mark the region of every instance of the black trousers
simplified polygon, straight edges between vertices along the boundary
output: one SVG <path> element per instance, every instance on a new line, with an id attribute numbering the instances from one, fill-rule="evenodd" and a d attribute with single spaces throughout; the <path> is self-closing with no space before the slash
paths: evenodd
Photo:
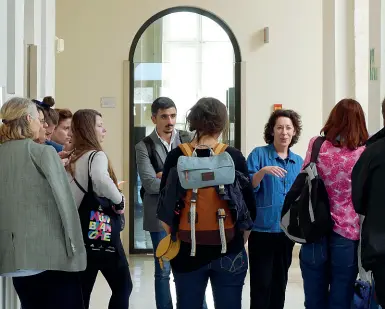
<path id="1" fill-rule="evenodd" d="M 46 271 L 37 275 L 22 277 L 13 277 L 13 284 L 21 302 L 21 307 L 24 309 L 69 309 L 84 309 L 79 273 L 75 273 L 58 271 Z"/>
<path id="2" fill-rule="evenodd" d="M 381 263 L 382 264 L 378 263 L 379 264 L 374 265 L 372 271 L 375 283 L 375 287 L 376 299 L 379 305 L 383 308 L 385 308 L 385 264 Z"/>
<path id="3" fill-rule="evenodd" d="M 288 278 L 288 271 L 292 261 L 292 252 L 294 243 L 288 239 L 284 233 L 275 233 L 251 232 L 248 242 L 250 271 L 250 309 L 284 309 L 285 295 Z"/>
<path id="4" fill-rule="evenodd" d="M 126 255 L 122 251 L 122 253 L 111 254 L 111 256 L 96 260 L 88 255 L 87 262 L 87 269 L 81 273 L 81 281 L 83 293 L 84 307 L 85 309 L 89 308 L 91 294 L 99 271 L 101 271 L 110 286 L 112 293 L 109 304 L 109 309 L 129 309 L 129 298 L 133 287 Z"/>

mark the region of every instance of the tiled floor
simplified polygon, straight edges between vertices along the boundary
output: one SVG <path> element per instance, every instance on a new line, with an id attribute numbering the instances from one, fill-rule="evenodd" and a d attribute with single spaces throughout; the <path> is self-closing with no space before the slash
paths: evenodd
<path id="1" fill-rule="evenodd" d="M 153 256 L 131 256 L 129 259 L 132 278 L 134 286 L 130 301 L 130 309 L 155 309 L 153 279 L 154 273 Z M 294 258 L 292 266 L 290 270 L 289 282 L 286 295 L 286 302 L 285 309 L 304 309 L 303 300 L 302 280 L 298 262 L 298 258 Z M 99 275 L 92 297 L 90 309 L 107 309 L 109 298 L 111 294 L 109 287 L 104 278 L 100 275 Z M 249 277 L 246 282 L 243 294 L 243 308 L 249 308 Z M 214 309 L 213 300 L 210 287 L 208 287 L 206 295 L 209 309 Z M 175 304 L 175 290 L 173 287 L 173 283 L 171 280 L 172 286 L 173 298 Z"/>

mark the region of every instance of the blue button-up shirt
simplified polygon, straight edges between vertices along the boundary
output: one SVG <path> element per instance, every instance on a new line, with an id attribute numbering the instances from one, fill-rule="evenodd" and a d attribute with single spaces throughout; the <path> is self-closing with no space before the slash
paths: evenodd
<path id="1" fill-rule="evenodd" d="M 274 144 L 255 148 L 248 157 L 247 162 L 251 180 L 255 173 L 264 167 L 269 166 L 279 166 L 287 171 L 286 175 L 282 178 L 275 176 L 266 174 L 259 185 L 254 190 L 256 201 L 257 216 L 253 227 L 253 231 L 276 233 L 282 232 L 280 226 L 281 212 L 285 197 L 302 168 L 303 160 L 299 155 L 295 154 L 289 150 L 287 159 L 283 159 L 279 157 L 273 145 Z"/>
<path id="2" fill-rule="evenodd" d="M 55 149 L 58 153 L 62 151 L 63 151 L 64 147 L 64 146 L 54 142 L 50 140 L 51 141 L 47 140 L 45 142 L 46 145 L 49 145 L 55 148 Z"/>

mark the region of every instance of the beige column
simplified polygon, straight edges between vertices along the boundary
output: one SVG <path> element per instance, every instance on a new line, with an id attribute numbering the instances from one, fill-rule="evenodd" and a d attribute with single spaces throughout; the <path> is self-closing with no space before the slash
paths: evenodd
<path id="1" fill-rule="evenodd" d="M 355 97 L 355 57 L 354 8 L 354 1 L 350 0 L 335 0 L 335 77 L 336 91 L 335 95 L 336 103 L 344 98 L 351 98 Z"/>
<path id="2" fill-rule="evenodd" d="M 381 88 L 381 70 L 382 64 L 381 41 L 382 32 L 381 11 L 381 0 L 368 0 L 369 8 L 369 57 L 368 64 L 369 68 L 368 95 L 368 128 L 370 133 L 374 133 L 380 129 L 383 125 L 381 110 L 381 103 L 382 99 Z"/>
<path id="3" fill-rule="evenodd" d="M 335 60 L 336 62 L 335 53 L 335 0 L 323 0 L 323 69 L 323 100 L 322 117 L 323 123 L 325 123 L 329 114 L 335 103 L 336 93 Z"/>
<path id="4" fill-rule="evenodd" d="M 356 91 L 357 99 L 361 104 L 364 110 L 366 117 L 369 133 L 373 134 L 382 127 L 381 104 L 384 88 L 381 84 L 381 71 L 384 70 L 381 59 L 382 51 L 384 48 L 382 42 L 382 32 L 381 11 L 385 9 L 381 5 L 381 0 L 355 0 L 355 34 L 356 38 L 355 43 L 356 51 L 355 55 L 356 71 Z"/>
<path id="5" fill-rule="evenodd" d="M 41 27 L 40 38 L 41 50 L 40 57 L 41 61 L 40 72 L 41 79 L 40 86 L 40 93 L 41 97 L 48 96 L 46 95 L 55 96 L 55 66 L 56 48 L 55 44 L 56 30 L 56 0 L 41 0 L 41 12 L 40 16 L 41 20 Z"/>
<path id="6" fill-rule="evenodd" d="M 24 0 L 7 0 L 7 83 L 6 88 L 7 96 L 9 97 L 17 95 L 20 96 L 24 96 Z"/>
<path id="7" fill-rule="evenodd" d="M 330 112 L 337 102 L 341 99 L 355 97 L 355 54 L 355 49 L 354 38 L 355 34 L 354 27 L 354 2 L 350 0 L 323 0 L 323 118 L 323 122 L 325 122 Z"/>

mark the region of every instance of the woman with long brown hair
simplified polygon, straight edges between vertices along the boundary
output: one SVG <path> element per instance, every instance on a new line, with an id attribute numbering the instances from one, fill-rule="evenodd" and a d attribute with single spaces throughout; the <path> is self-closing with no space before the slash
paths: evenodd
<path id="1" fill-rule="evenodd" d="M 359 218 L 353 207 L 351 184 L 351 175 L 353 168 L 364 150 L 368 135 L 364 114 L 361 105 L 353 99 L 343 99 L 333 108 L 325 125 L 321 131 L 325 138 L 320 150 L 317 163 L 317 170 L 325 185 L 329 197 L 331 216 L 334 222 L 333 232 L 327 237 L 316 243 L 302 245 L 300 255 L 300 265 L 304 282 L 305 302 L 305 308 L 310 309 L 329 308 L 350 309 L 354 291 L 354 285 L 358 272 L 358 262 L 357 251 L 360 234 L 360 227 Z M 308 164 L 310 160 L 312 147 L 317 137 L 313 137 L 310 141 L 304 165 Z"/>
<path id="2" fill-rule="evenodd" d="M 127 309 L 129 305 L 129 298 L 132 288 L 132 284 L 128 264 L 120 237 L 120 221 L 119 216 L 124 212 L 124 198 L 119 189 L 116 176 L 109 160 L 102 148 L 101 144 L 104 140 L 106 131 L 103 125 L 102 115 L 97 111 L 89 109 L 78 110 L 73 116 L 72 121 L 73 144 L 74 148 L 70 164 L 66 167 L 70 177 L 71 187 L 76 203 L 79 208 L 79 213 L 82 225 L 83 235 L 87 252 L 87 268 L 81 276 L 85 308 L 89 308 L 90 297 L 98 272 L 102 272 L 112 290 L 112 294 L 109 305 L 109 309 Z"/>

